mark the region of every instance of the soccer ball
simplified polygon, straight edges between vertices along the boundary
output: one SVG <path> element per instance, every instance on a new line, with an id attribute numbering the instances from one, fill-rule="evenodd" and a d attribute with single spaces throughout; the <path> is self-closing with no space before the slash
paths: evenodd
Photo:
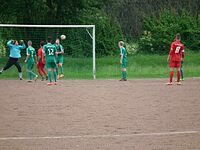
<path id="1" fill-rule="evenodd" d="M 62 35 L 60 36 L 61 40 L 65 40 L 66 38 L 66 36 L 64 35 Z"/>

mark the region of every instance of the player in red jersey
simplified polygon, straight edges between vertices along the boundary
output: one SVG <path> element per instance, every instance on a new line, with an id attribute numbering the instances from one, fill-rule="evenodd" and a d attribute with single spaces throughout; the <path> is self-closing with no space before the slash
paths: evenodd
<path id="1" fill-rule="evenodd" d="M 44 68 L 45 66 L 45 59 L 43 55 L 43 49 L 44 41 L 41 41 L 40 44 L 40 49 L 38 49 L 38 61 L 37 68 L 38 72 L 40 75 L 42 79 L 43 82 L 44 78 L 43 73 L 46 77 L 46 80 L 48 80 L 48 77 L 46 72 Z"/>
<path id="2" fill-rule="evenodd" d="M 172 83 L 174 71 L 175 67 L 177 70 L 177 85 L 181 85 L 180 78 L 180 73 L 181 61 L 183 61 L 184 57 L 184 46 L 181 42 L 181 37 L 179 33 L 176 36 L 175 40 L 176 41 L 172 42 L 169 54 L 167 60 L 169 62 L 170 70 L 170 81 L 166 84 L 168 85 L 172 85 Z"/>

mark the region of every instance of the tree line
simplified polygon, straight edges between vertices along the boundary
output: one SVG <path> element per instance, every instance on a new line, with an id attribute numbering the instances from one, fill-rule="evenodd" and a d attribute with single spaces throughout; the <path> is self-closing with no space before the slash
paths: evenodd
<path id="1" fill-rule="evenodd" d="M 96 24 L 96 46 L 97 56 L 112 55 L 116 54 L 117 45 L 117 41 L 124 40 L 128 43 L 134 42 L 138 44 L 137 51 L 147 53 L 160 53 L 158 54 L 166 53 L 166 50 L 172 40 L 175 33 L 180 32 L 183 36 L 183 41 L 191 41 L 186 43 L 187 47 L 197 51 L 200 44 L 199 40 L 200 24 L 200 0 L 141 0 L 66 0 L 14 0 L 16 1 L 8 0 L 1 2 L 0 8 L 0 23 L 25 24 L 92 24 Z M 80 35 L 78 30 L 74 31 L 66 30 L 67 37 L 69 41 L 75 40 L 80 41 L 83 41 L 78 43 L 86 43 L 87 46 L 84 47 L 79 44 L 69 42 L 67 45 L 67 54 L 76 56 L 78 55 L 91 56 L 91 52 L 84 50 L 91 48 L 91 42 L 82 31 Z M 18 36 L 23 38 L 23 36 L 34 36 L 34 30 L 26 29 L 22 32 L 17 32 Z M 17 36 L 11 31 L 7 31 L 0 29 L 0 43 L 2 43 L 6 40 L 2 33 L 6 31 L 8 37 Z M 49 31 L 45 30 L 40 33 L 46 35 L 46 32 L 54 33 L 58 31 Z M 41 39 L 45 37 L 36 36 Z M 75 34 L 78 38 L 74 36 Z"/>

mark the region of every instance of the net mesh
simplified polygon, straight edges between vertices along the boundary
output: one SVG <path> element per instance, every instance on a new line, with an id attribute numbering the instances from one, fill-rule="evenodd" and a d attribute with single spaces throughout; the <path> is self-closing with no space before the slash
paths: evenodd
<path id="1" fill-rule="evenodd" d="M 27 46 L 27 40 L 31 40 L 36 51 L 40 48 L 40 44 L 41 40 L 46 42 L 47 36 L 51 36 L 53 40 L 53 42 L 62 35 L 66 35 L 66 39 L 64 40 L 60 40 L 65 52 L 64 57 L 65 57 L 64 62 L 65 68 L 68 71 L 64 71 L 69 75 L 65 75 L 71 78 L 92 78 L 93 71 L 92 69 L 93 63 L 92 65 L 93 59 L 92 60 L 93 53 L 92 48 L 93 50 L 93 41 L 91 37 L 89 36 L 88 31 L 92 34 L 92 28 L 48 28 L 40 27 L 42 28 L 26 27 L 0 27 L 0 49 L 1 49 L 0 53 L 1 57 L 8 56 L 9 52 L 6 51 L 7 47 L 6 46 L 6 42 L 11 39 L 21 41 L 19 40 L 24 40 Z M 26 54 L 25 50 L 21 52 L 23 58 Z"/>

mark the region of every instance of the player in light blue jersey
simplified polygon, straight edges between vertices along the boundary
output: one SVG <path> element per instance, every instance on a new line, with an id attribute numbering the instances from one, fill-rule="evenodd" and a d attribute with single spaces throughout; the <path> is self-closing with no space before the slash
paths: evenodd
<path id="1" fill-rule="evenodd" d="M 21 66 L 18 60 L 19 60 L 20 57 L 21 59 L 21 50 L 25 49 L 26 47 L 23 40 L 20 41 L 21 44 L 19 45 L 18 41 L 14 40 L 11 40 L 7 42 L 7 45 L 10 51 L 10 53 L 8 61 L 6 65 L 1 69 L 0 74 L 4 71 L 8 69 L 12 66 L 15 65 L 18 70 L 19 74 L 19 79 L 22 80 L 22 71 Z"/>

